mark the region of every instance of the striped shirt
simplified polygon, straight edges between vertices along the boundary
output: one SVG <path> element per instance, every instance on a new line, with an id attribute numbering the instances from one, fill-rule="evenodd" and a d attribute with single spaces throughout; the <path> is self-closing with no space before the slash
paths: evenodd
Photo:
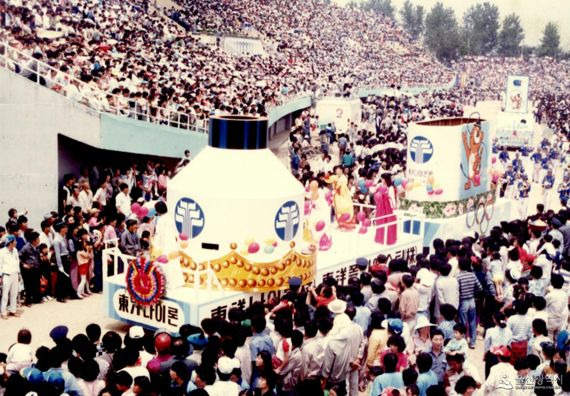
<path id="1" fill-rule="evenodd" d="M 511 330 L 512 334 L 512 341 L 516 342 L 521 341 L 527 341 L 530 339 L 532 326 L 531 320 L 528 316 L 516 314 L 510 317 L 507 321 L 507 327 Z"/>
<path id="2" fill-rule="evenodd" d="M 479 281 L 476 276 L 473 272 L 464 271 L 460 271 L 456 276 L 459 286 L 459 292 L 460 300 L 469 300 L 475 297 L 474 296 L 475 292 L 479 292 L 483 290 Z"/>

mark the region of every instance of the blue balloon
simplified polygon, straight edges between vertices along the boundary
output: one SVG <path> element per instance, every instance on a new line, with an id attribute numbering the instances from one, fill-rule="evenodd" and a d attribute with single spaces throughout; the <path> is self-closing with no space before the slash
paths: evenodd
<path id="1" fill-rule="evenodd" d="M 154 207 L 149 209 L 148 214 L 147 216 L 150 217 L 154 217 L 156 214 L 156 209 Z"/>
<path id="2" fill-rule="evenodd" d="M 400 178 L 395 178 L 393 183 L 395 183 L 393 184 L 397 187 L 401 185 L 402 183 L 402 179 Z"/>
<path id="3" fill-rule="evenodd" d="M 426 188 L 427 192 L 433 191 L 433 189 L 432 185 L 428 184 L 427 186 L 426 184 Z"/>

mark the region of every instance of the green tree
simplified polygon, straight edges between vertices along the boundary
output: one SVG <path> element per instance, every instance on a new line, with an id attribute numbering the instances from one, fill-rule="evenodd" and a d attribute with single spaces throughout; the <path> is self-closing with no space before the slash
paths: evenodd
<path id="1" fill-rule="evenodd" d="M 487 2 L 472 6 L 464 13 L 463 20 L 463 25 L 461 31 L 462 40 L 464 45 L 464 50 L 467 54 L 482 55 L 490 53 L 496 47 L 498 39 L 499 19 L 499 12 L 498 7 Z"/>
<path id="2" fill-rule="evenodd" d="M 392 4 L 391 0 L 366 0 L 361 3 L 361 9 L 368 11 L 373 11 L 388 17 L 393 18 L 394 16 L 395 9 Z"/>
<path id="3" fill-rule="evenodd" d="M 498 53 L 504 56 L 516 56 L 520 54 L 522 50 L 521 44 L 525 36 L 524 31 L 521 25 L 519 16 L 513 13 L 505 17 L 502 23 L 502 28 L 499 34 L 498 40 L 499 44 Z"/>
<path id="4" fill-rule="evenodd" d="M 402 23 L 405 29 L 410 33 L 413 38 L 418 38 L 422 34 L 424 27 L 424 14 L 425 14 L 423 6 L 413 6 L 410 0 L 406 0 L 400 12 Z"/>
<path id="5" fill-rule="evenodd" d="M 425 33 L 424 40 L 426 45 L 435 55 L 439 59 L 446 62 L 456 58 L 458 54 L 458 49 L 460 40 L 457 22 L 454 11 L 451 7 L 445 7 L 441 2 L 437 2 L 426 16 L 425 21 Z"/>
<path id="6" fill-rule="evenodd" d="M 561 52 L 560 45 L 560 36 L 558 26 L 552 22 L 549 22 L 546 26 L 544 30 L 540 45 L 538 49 L 538 55 L 543 56 L 557 57 Z"/>

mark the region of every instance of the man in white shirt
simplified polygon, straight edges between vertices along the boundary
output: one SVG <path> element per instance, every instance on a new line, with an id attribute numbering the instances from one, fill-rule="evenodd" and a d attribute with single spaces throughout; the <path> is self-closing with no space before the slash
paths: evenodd
<path id="1" fill-rule="evenodd" d="M 131 199 L 128 192 L 129 189 L 127 183 L 123 183 L 119 186 L 121 191 L 116 197 L 116 207 L 119 213 L 121 213 L 127 217 L 129 217 L 131 213 Z"/>
<path id="2" fill-rule="evenodd" d="M 441 275 L 435 280 L 435 295 L 436 299 L 434 315 L 439 323 L 443 320 L 439 309 L 442 304 L 451 304 L 457 309 L 459 305 L 459 285 L 457 279 L 449 275 L 451 271 L 451 265 L 447 263 L 440 263 L 437 269 Z"/>
<path id="3" fill-rule="evenodd" d="M 2 293 L 0 311 L 2 319 L 8 319 L 8 314 L 15 316 L 20 316 L 17 312 L 17 301 L 19 289 L 20 269 L 20 264 L 18 252 L 16 248 L 16 238 L 12 235 L 8 235 L 5 240 L 6 246 L 0 250 L 0 273 L 2 276 Z"/>
<path id="4" fill-rule="evenodd" d="M 238 359 L 234 358 L 233 359 L 223 356 L 218 359 L 217 367 L 218 379 L 213 385 L 208 385 L 204 388 L 210 396 L 239 396 L 240 388 L 238 384 L 230 380 L 231 375 L 234 370 L 240 368 L 240 363 Z"/>
<path id="5" fill-rule="evenodd" d="M 552 274 L 551 280 L 552 290 L 546 294 L 545 298 L 546 300 L 546 310 L 548 317 L 547 325 L 550 338 L 555 339 L 560 331 L 567 328 L 568 317 L 569 313 L 568 306 L 568 294 L 562 289 L 564 284 L 564 278 L 558 274 Z"/>
<path id="6" fill-rule="evenodd" d="M 507 346 L 500 346 L 496 347 L 492 347 L 490 352 L 497 356 L 500 362 L 492 367 L 491 368 L 490 373 L 483 386 L 483 394 L 490 394 L 499 396 L 504 395 L 508 396 L 516 394 L 516 390 L 518 374 L 517 372 L 509 362 L 511 357 L 511 353 Z"/>

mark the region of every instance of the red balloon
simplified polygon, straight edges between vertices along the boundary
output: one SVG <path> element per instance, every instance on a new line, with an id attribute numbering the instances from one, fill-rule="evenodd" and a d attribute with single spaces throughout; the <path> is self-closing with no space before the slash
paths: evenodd
<path id="1" fill-rule="evenodd" d="M 142 217 L 140 218 L 147 216 L 149 212 L 149 210 L 148 208 L 143 206 L 142 208 L 141 206 L 138 212 L 138 217 Z"/>
<path id="2" fill-rule="evenodd" d="M 322 220 L 321 220 L 317 222 L 315 226 L 316 231 L 319 232 L 323 230 L 325 226 L 325 222 Z"/>
<path id="3" fill-rule="evenodd" d="M 352 216 L 348 213 L 344 213 L 339 217 L 340 221 L 344 222 L 348 221 L 351 217 Z"/>
<path id="4" fill-rule="evenodd" d="M 251 254 L 259 252 L 260 246 L 257 242 L 252 242 L 248 247 L 248 253 L 252 253 Z"/>
<path id="5" fill-rule="evenodd" d="M 479 185 L 481 180 L 481 177 L 479 173 L 477 173 L 473 175 L 473 180 L 476 185 Z"/>
<path id="6" fill-rule="evenodd" d="M 161 333 L 156 336 L 155 341 L 155 347 L 158 353 L 164 352 L 168 350 L 170 346 L 171 342 L 171 337 L 169 334 L 165 333 Z"/>

